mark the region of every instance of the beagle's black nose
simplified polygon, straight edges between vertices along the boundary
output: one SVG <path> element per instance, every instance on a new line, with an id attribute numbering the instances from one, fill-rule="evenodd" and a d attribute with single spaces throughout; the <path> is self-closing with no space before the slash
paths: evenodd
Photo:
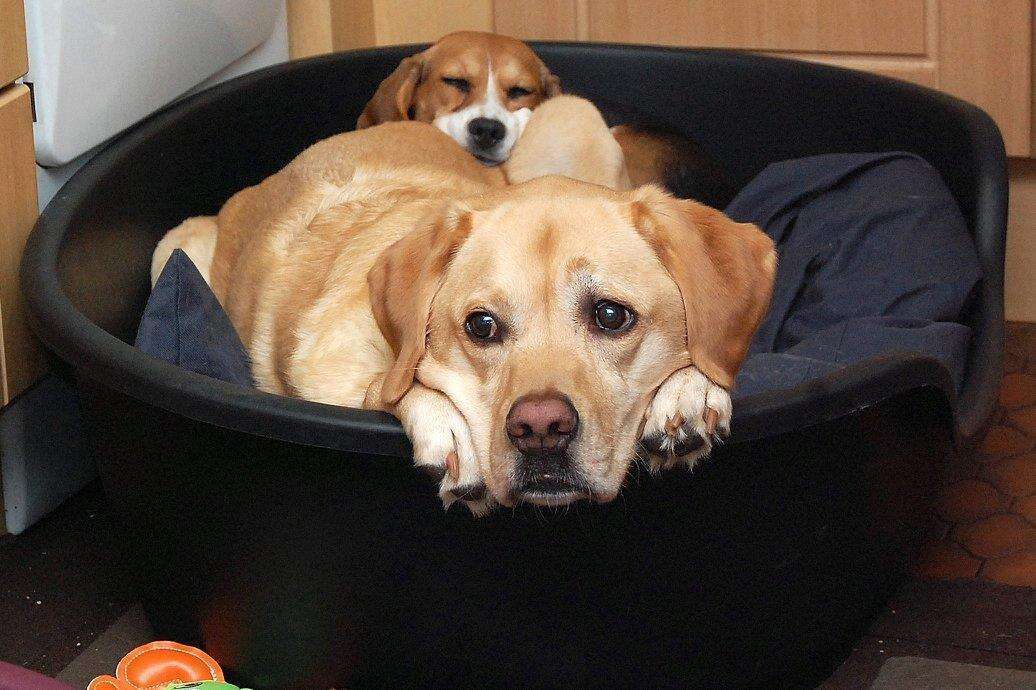
<path id="1" fill-rule="evenodd" d="M 555 392 L 523 396 L 512 405 L 505 422 L 506 431 L 511 442 L 522 454 L 535 453 L 559 454 L 564 452 L 578 428 L 578 414 L 568 398 Z"/>
<path id="2" fill-rule="evenodd" d="M 480 117 L 470 121 L 468 125 L 468 130 L 476 146 L 480 149 L 488 150 L 497 145 L 504 137 L 506 133 L 506 129 L 504 125 L 500 120 L 490 118 Z"/>

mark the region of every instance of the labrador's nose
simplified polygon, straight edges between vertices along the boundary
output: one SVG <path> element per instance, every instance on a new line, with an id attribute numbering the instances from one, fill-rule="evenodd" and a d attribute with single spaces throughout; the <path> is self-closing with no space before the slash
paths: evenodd
<path id="1" fill-rule="evenodd" d="M 490 118 L 480 117 L 471 120 L 468 125 L 468 130 L 476 146 L 480 149 L 490 149 L 497 145 L 504 137 L 506 133 L 506 129 L 504 125 L 500 120 Z"/>
<path id="2" fill-rule="evenodd" d="M 525 395 L 513 404 L 506 418 L 505 426 L 509 439 L 516 448 L 523 453 L 540 453 L 559 454 L 564 452 L 578 428 L 578 414 L 568 397 L 556 392 Z"/>

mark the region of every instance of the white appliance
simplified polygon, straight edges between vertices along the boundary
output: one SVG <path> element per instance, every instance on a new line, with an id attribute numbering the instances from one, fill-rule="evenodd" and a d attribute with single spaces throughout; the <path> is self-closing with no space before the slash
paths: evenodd
<path id="1" fill-rule="evenodd" d="M 29 71 L 23 79 L 32 89 L 40 209 L 44 208 L 64 182 L 107 140 L 155 111 L 191 91 L 289 58 L 285 0 L 25 0 L 26 29 L 29 52 Z M 1 411 L 0 418 L 0 458 L 6 526 L 11 533 L 21 533 L 97 476 L 81 442 L 78 409 L 74 394 L 61 379 L 47 376 Z"/>
<path id="2" fill-rule="evenodd" d="M 184 94 L 203 85 L 288 59 L 285 0 L 25 0 L 26 30 L 29 54 L 29 71 L 22 80 L 32 87 L 35 119 L 34 134 L 37 161 L 44 169 L 38 175 L 41 209 L 78 166 L 65 167 L 101 143 Z"/>

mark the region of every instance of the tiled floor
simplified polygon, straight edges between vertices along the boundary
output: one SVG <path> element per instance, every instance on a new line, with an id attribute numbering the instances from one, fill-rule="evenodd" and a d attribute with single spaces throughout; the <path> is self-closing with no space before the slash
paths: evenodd
<path id="1" fill-rule="evenodd" d="M 931 544 L 918 568 L 918 575 L 945 579 L 972 578 L 1020 586 L 1036 587 L 1036 324 L 1009 323 L 1005 359 L 1005 373 L 998 409 L 987 431 L 972 450 L 966 452 L 954 471 L 954 477 L 941 496 L 937 509 L 943 528 L 940 538 Z"/>

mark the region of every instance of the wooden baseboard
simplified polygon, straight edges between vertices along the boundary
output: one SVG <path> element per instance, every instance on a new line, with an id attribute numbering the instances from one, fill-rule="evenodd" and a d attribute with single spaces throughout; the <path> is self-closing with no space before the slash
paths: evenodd
<path id="1" fill-rule="evenodd" d="M 1007 241 L 1005 297 L 1005 311 L 1008 320 L 1031 322 L 1036 322 L 1036 233 L 1036 159 L 1011 159 L 1010 164 L 1010 208 Z"/>

